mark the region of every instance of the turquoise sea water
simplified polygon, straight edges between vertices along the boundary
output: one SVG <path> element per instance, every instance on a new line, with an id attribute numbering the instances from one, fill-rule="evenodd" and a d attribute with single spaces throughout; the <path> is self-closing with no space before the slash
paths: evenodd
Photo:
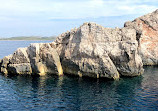
<path id="1" fill-rule="evenodd" d="M 98 110 L 112 111 L 158 111 L 158 67 L 144 67 L 145 71 L 143 75 L 141 76 L 130 78 L 122 78 L 118 81 L 111 81 L 95 79 L 86 78 L 82 78 L 67 76 L 60 77 L 51 75 L 42 77 L 20 76 L 4 76 L 0 74 L 0 111 L 60 111 L 67 111 L 90 110 L 94 111 Z M 30 43 L 35 42 L 52 42 L 50 41 L 0 41 L 0 58 L 1 58 L 9 54 L 13 53 L 16 48 L 26 46 Z"/>

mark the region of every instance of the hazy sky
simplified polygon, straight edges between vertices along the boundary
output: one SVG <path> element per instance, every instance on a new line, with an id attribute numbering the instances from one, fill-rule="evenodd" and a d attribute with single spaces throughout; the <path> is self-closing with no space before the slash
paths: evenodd
<path id="1" fill-rule="evenodd" d="M 71 28 L 78 27 L 84 23 L 82 22 L 95 22 L 106 27 L 122 27 L 124 22 L 129 20 L 133 20 L 133 19 L 142 15 L 153 11 L 157 9 L 158 7 L 158 0 L 0 0 L 0 37 L 26 36 L 49 36 L 58 35 L 61 33 L 71 29 Z"/>

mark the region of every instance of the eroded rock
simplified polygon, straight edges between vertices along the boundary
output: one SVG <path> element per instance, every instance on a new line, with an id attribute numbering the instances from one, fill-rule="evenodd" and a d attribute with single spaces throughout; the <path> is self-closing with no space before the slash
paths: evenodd
<path id="1" fill-rule="evenodd" d="M 31 44 L 29 47 L 23 48 L 18 48 L 12 55 L 4 57 L 2 60 L 1 68 L 1 72 L 7 74 L 25 74 L 40 75 L 44 75 L 50 73 L 61 75 L 63 74 L 62 68 L 61 66 L 60 59 L 56 51 L 57 50 L 52 47 L 51 47 L 49 43 L 33 43 L 35 44 Z"/>
<path id="2" fill-rule="evenodd" d="M 7 70 L 11 57 L 12 59 L 12 55 L 11 55 L 4 57 L 1 61 L 1 73 L 6 74 L 8 74 L 8 68 Z"/>
<path id="3" fill-rule="evenodd" d="M 143 64 L 146 65 L 158 65 L 158 10 L 157 10 L 153 12 L 138 18 L 133 21 L 130 21 L 125 23 L 125 27 L 127 27 L 135 29 L 137 33 L 137 39 L 139 42 L 139 54 L 140 54 L 143 61 Z"/>
<path id="4" fill-rule="evenodd" d="M 100 78 L 104 78 L 104 77 L 112 79 L 119 79 L 120 75 L 127 76 L 135 76 L 139 75 L 143 73 L 143 65 L 158 65 L 158 9 L 152 13 L 143 16 L 138 18 L 133 21 L 126 22 L 124 28 L 114 28 L 116 29 L 109 28 L 105 28 L 101 26 L 94 23 L 85 23 L 77 29 L 73 29 L 69 32 L 64 33 L 57 37 L 55 41 L 51 43 L 38 43 L 32 44 L 26 48 L 20 48 L 13 54 L 9 56 L 4 57 L 0 62 L 1 72 L 7 74 L 14 74 L 12 73 L 21 74 L 44 75 L 49 73 L 61 75 L 64 73 L 81 76 L 79 77 L 86 76 Z"/>
<path id="5" fill-rule="evenodd" d="M 82 76 L 103 77 L 111 78 L 115 79 L 119 78 L 120 74 L 127 76 L 133 76 L 140 75 L 143 71 L 142 67 L 143 65 L 140 57 L 137 50 L 138 46 L 138 42 L 136 40 L 136 33 L 134 29 L 126 28 L 121 29 L 117 28 L 118 29 L 105 28 L 101 26 L 94 23 L 84 23 L 80 28 L 73 30 L 70 32 L 64 33 L 56 39 L 55 44 L 56 44 L 56 48 L 60 56 L 62 61 L 62 65 L 64 72 L 65 73 L 77 75 Z"/>

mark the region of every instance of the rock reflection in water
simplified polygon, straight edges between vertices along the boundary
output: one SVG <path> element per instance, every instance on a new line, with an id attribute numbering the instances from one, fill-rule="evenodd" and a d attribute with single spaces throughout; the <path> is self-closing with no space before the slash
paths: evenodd
<path id="1" fill-rule="evenodd" d="M 0 74 L 0 82 L 2 83 L 0 86 L 0 106 L 1 104 L 0 110 L 3 110 L 3 108 L 19 110 L 37 110 L 35 111 L 44 110 L 101 110 L 144 110 L 157 110 L 158 96 L 158 75 L 157 67 L 150 67 L 146 69 L 144 75 L 138 77 L 130 78 L 123 78 L 118 81 L 108 81 L 96 79 L 85 78 L 81 78 L 62 76 L 61 77 L 55 76 L 45 76 L 39 77 L 23 76 L 5 77 Z"/>

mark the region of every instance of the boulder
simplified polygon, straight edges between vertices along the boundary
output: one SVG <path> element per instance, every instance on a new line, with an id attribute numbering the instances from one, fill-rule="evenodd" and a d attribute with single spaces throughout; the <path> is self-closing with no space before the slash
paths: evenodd
<path id="1" fill-rule="evenodd" d="M 8 66 L 10 62 L 10 60 L 12 57 L 12 55 L 8 55 L 10 56 L 5 56 L 1 61 L 1 65 L 0 70 L 1 68 L 1 73 L 6 74 L 8 74 Z"/>
<path id="2" fill-rule="evenodd" d="M 8 70 L 8 74 L 32 74 L 32 71 L 30 63 L 21 63 L 17 64 L 9 64 L 7 70 Z"/>
<path id="3" fill-rule="evenodd" d="M 31 44 L 29 47 L 23 48 L 18 48 L 12 55 L 4 57 L 2 60 L 1 68 L 1 72 L 7 74 L 25 74 L 40 75 L 44 75 L 50 73 L 62 75 L 63 73 L 60 61 L 60 59 L 55 49 L 48 43 L 33 43 L 35 44 Z"/>

